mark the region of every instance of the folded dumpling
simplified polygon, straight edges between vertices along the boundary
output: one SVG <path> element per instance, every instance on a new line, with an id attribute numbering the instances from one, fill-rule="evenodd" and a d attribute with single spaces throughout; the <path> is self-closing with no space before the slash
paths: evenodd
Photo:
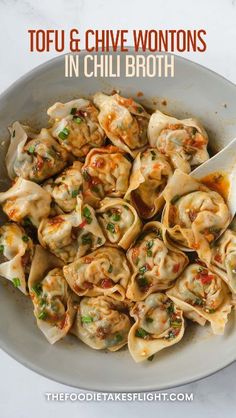
<path id="1" fill-rule="evenodd" d="M 127 253 L 127 257 L 131 264 L 134 272 L 128 285 L 126 297 L 135 301 L 143 300 L 150 294 L 160 290 L 168 289 L 182 272 L 188 263 L 188 258 L 184 253 L 176 249 L 169 244 L 166 239 L 166 231 L 162 224 L 158 222 L 150 222 L 145 225 L 142 232 L 135 242 L 130 248 Z"/>
<path id="2" fill-rule="evenodd" d="M 105 134 L 98 122 L 98 111 L 91 101 L 83 99 L 78 99 L 65 103 L 56 103 L 51 107 L 49 108 L 47 112 L 51 119 L 53 124 L 51 131 L 53 136 L 59 141 L 62 146 L 77 157 L 82 157 L 86 156 L 89 150 L 94 147 L 99 147 L 103 145 L 105 140 Z"/>
<path id="3" fill-rule="evenodd" d="M 100 200 L 107 196 L 108 197 L 123 197 L 128 188 L 129 177 L 131 168 L 131 164 L 122 151 L 112 145 L 104 148 L 96 149 L 91 150 L 87 156 L 82 171 L 84 182 L 84 188 L 83 193 L 85 201 L 93 206 L 98 206 Z"/>
<path id="4" fill-rule="evenodd" d="M 137 302 L 131 310 L 130 314 L 134 317 L 135 323 L 130 330 L 128 337 L 128 347 L 131 355 L 136 362 L 140 362 L 147 359 L 163 349 L 171 346 L 179 342 L 183 337 L 185 326 L 182 312 L 164 293 L 155 293 L 148 296 L 144 302 Z"/>
<path id="5" fill-rule="evenodd" d="M 232 305 L 230 293 L 228 287 L 221 278 L 207 268 L 195 263 L 188 266 L 171 289 L 167 291 L 167 294 L 180 309 L 182 309 L 186 316 L 204 326 L 205 321 L 209 321 L 214 334 L 223 334 Z"/>
<path id="6" fill-rule="evenodd" d="M 45 252 L 42 248 L 38 246 L 35 255 L 32 266 L 32 273 L 29 279 L 29 288 L 30 294 L 34 307 L 34 314 L 36 318 L 38 327 L 43 333 L 49 342 L 52 344 L 64 337 L 69 331 L 73 323 L 77 308 L 76 297 L 71 291 L 63 275 L 62 269 L 59 267 L 52 268 L 53 265 L 60 265 L 60 262 L 53 256 Z"/>
<path id="7" fill-rule="evenodd" d="M 184 172 L 190 172 L 192 168 L 201 164 L 206 161 L 209 157 L 207 150 L 208 138 L 207 134 L 205 130 L 198 120 L 192 118 L 180 120 L 164 114 L 157 109 L 151 116 L 148 128 L 148 136 L 150 145 L 157 148 L 161 152 L 169 156 L 176 168 L 180 168 Z"/>
<path id="8" fill-rule="evenodd" d="M 149 118 L 149 115 L 142 106 L 130 98 L 128 99 L 115 94 L 111 96 L 101 93 L 96 93 L 94 97 L 94 102 L 100 111 L 98 119 L 107 136 L 114 145 L 133 155 L 134 155 L 147 144 L 147 130 Z"/>
<path id="9" fill-rule="evenodd" d="M 77 257 L 81 257 L 89 251 L 92 251 L 105 243 L 105 238 L 99 225 L 93 208 L 88 205 L 83 205 L 81 200 L 78 196 L 76 210 L 68 214 L 62 214 L 44 219 L 39 226 L 38 233 L 39 241 L 43 247 L 47 248 L 55 255 L 66 263 L 70 263 Z"/>
<path id="10" fill-rule="evenodd" d="M 124 200 L 119 198 L 105 198 L 100 204 L 101 208 L 97 210 L 97 214 L 98 220 L 102 228 L 105 237 L 108 243 L 112 245 L 118 245 L 124 249 L 127 250 L 136 237 L 139 233 L 142 227 L 142 224 L 139 218 L 135 209 L 132 205 L 128 203 Z"/>
<path id="11" fill-rule="evenodd" d="M 59 176 L 54 179 L 50 179 L 42 186 L 51 196 L 54 204 L 58 207 L 64 212 L 72 212 L 76 208 L 77 200 L 77 196 L 82 196 L 82 183 L 83 179 L 81 173 L 82 163 L 78 161 L 74 161 L 73 165 L 64 170 Z"/>
<path id="12" fill-rule="evenodd" d="M 11 135 L 10 144 L 6 157 L 6 164 L 9 177 L 13 179 L 18 176 L 36 182 L 40 182 L 60 172 L 65 166 L 69 157 L 67 151 L 61 147 L 58 143 L 50 134 L 49 130 L 43 128 L 39 134 L 32 131 L 29 127 L 21 125 L 19 122 L 15 122 L 9 129 Z"/>
<path id="13" fill-rule="evenodd" d="M 148 149 L 138 154 L 134 161 L 130 179 L 129 187 L 124 198 L 130 200 L 137 210 L 141 218 L 146 219 L 152 218 L 154 216 L 161 210 L 164 204 L 163 191 L 165 189 L 166 185 L 173 173 L 173 169 L 170 163 L 166 157 L 153 148 L 154 149 Z"/>
<path id="14" fill-rule="evenodd" d="M 5 192 L 0 193 L 0 203 L 2 206 L 5 213 L 6 213 L 10 220 L 17 222 L 22 223 L 27 219 L 37 228 L 41 220 L 49 215 L 50 211 L 51 197 L 49 193 L 36 183 L 29 181 L 19 177 L 11 188 Z"/>
<path id="15" fill-rule="evenodd" d="M 34 252 L 34 247 L 33 243 L 31 239 L 26 233 L 24 229 L 20 226 L 14 223 L 7 223 L 0 227 L 0 251 L 1 257 L 4 261 L 0 264 L 0 276 L 1 276 L 11 281 L 15 287 L 25 294 L 28 294 L 28 288 L 27 281 L 29 274 L 32 260 Z"/>
<path id="16" fill-rule="evenodd" d="M 127 286 L 131 274 L 129 266 L 125 255 L 122 251 L 115 248 L 103 246 L 95 251 L 81 258 L 77 258 L 74 262 L 64 267 L 64 274 L 67 281 L 73 291 L 80 296 L 93 296 L 104 295 L 111 296 L 115 299 L 120 300 L 124 300 Z"/>
<path id="17" fill-rule="evenodd" d="M 102 349 L 106 349 L 110 351 L 116 351 L 126 345 L 129 331 L 131 326 L 131 322 L 128 313 L 128 307 L 126 303 L 112 299 L 111 297 L 105 296 L 100 296 L 96 297 L 84 297 L 80 302 L 75 322 L 71 332 L 78 337 L 82 341 L 91 348 L 99 350 Z"/>
<path id="18" fill-rule="evenodd" d="M 236 232 L 228 228 L 224 233 L 219 240 L 217 240 L 212 248 L 211 266 L 212 270 L 216 272 L 227 284 L 233 293 L 236 293 Z"/>
<path id="19" fill-rule="evenodd" d="M 163 224 L 168 228 L 168 232 L 173 241 L 181 248 L 188 250 L 196 250 L 202 260 L 209 264 L 211 256 L 210 246 L 214 241 L 227 226 L 231 219 L 231 215 L 227 206 L 222 196 L 218 193 L 209 189 L 205 186 L 190 176 L 181 172 L 180 170 L 176 170 L 165 189 L 163 193 L 166 203 L 163 213 L 162 220 Z"/>

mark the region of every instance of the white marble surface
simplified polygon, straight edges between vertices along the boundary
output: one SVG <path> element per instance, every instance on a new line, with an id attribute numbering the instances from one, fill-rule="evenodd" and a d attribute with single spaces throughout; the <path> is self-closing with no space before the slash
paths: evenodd
<path id="1" fill-rule="evenodd" d="M 54 53 L 36 54 L 29 54 L 27 32 L 29 28 L 65 28 L 78 27 L 82 31 L 89 28 L 104 29 L 118 29 L 189 28 L 203 28 L 207 30 L 207 40 L 208 48 L 206 53 L 186 53 L 185 56 L 214 70 L 234 82 L 236 81 L 236 54 L 234 45 L 236 36 L 236 0 L 199 0 L 195 2 L 187 0 L 118 0 L 42 0 L 38 1 L 28 0 L 0 0 L 1 31 L 0 36 L 1 75 L 0 80 L 0 93 L 16 79 L 30 69 L 54 56 Z M 196 417 L 205 416 L 217 418 L 235 416 L 235 399 L 236 363 L 216 374 L 201 381 L 177 389 L 178 393 L 185 391 L 194 393 L 194 401 L 190 403 L 173 403 L 169 402 L 151 403 L 96 403 L 46 402 L 44 392 L 69 392 L 73 389 L 55 383 L 33 373 L 14 361 L 4 353 L 0 351 L 0 416 L 4 418 L 48 418 L 55 412 L 59 418 L 65 415 L 72 417 L 82 416 L 86 418 L 94 416 L 105 418 L 109 416 L 140 417 L 144 415 L 152 417 L 160 416 L 171 417 Z"/>

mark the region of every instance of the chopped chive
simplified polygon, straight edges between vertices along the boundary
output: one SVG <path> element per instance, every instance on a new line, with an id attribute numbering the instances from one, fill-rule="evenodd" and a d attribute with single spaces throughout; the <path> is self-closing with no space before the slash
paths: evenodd
<path id="1" fill-rule="evenodd" d="M 111 233 L 115 233 L 115 227 L 113 223 L 108 223 L 107 226 L 107 230 L 111 232 Z"/>
<path id="2" fill-rule="evenodd" d="M 116 222 L 120 221 L 121 217 L 120 214 L 116 213 L 115 212 L 112 216 L 112 220 Z"/>
<path id="3" fill-rule="evenodd" d="M 137 111 L 138 113 L 142 113 L 143 111 L 143 109 L 140 105 L 138 108 L 137 106 Z"/>
<path id="4" fill-rule="evenodd" d="M 76 198 L 79 192 L 79 190 L 73 190 L 71 194 L 72 198 Z"/>
<path id="5" fill-rule="evenodd" d="M 75 115 L 77 111 L 77 109 L 78 108 L 75 107 L 71 108 L 70 114 L 73 115 Z"/>
<path id="6" fill-rule="evenodd" d="M 83 215 L 85 218 L 88 224 L 91 224 L 92 222 L 92 217 L 91 212 L 89 208 L 85 206 L 83 209 Z"/>
<path id="7" fill-rule="evenodd" d="M 154 241 L 152 240 L 150 241 L 148 241 L 146 245 L 146 246 L 148 250 L 152 248 L 154 244 Z"/>
<path id="8" fill-rule="evenodd" d="M 43 320 L 45 320 L 47 317 L 47 313 L 44 311 L 43 311 L 38 315 L 38 319 Z"/>
<path id="9" fill-rule="evenodd" d="M 150 257 L 152 257 L 152 251 L 150 250 L 147 251 L 147 256 Z"/>
<path id="10" fill-rule="evenodd" d="M 148 281 L 144 276 L 140 276 L 137 278 L 139 286 L 142 288 L 147 287 L 148 285 Z"/>
<path id="11" fill-rule="evenodd" d="M 25 242 L 28 242 L 29 241 L 29 237 L 27 235 L 23 235 L 25 236 L 22 236 L 22 240 Z"/>
<path id="12" fill-rule="evenodd" d="M 144 338 L 148 336 L 150 334 L 142 328 L 138 328 L 135 333 L 135 336 L 140 338 Z"/>
<path id="13" fill-rule="evenodd" d="M 81 319 L 82 323 L 89 323 L 93 322 L 93 317 L 89 316 L 82 316 Z"/>
<path id="14" fill-rule="evenodd" d="M 172 301 L 166 309 L 167 313 L 170 315 L 174 313 L 174 304 Z"/>
<path id="15" fill-rule="evenodd" d="M 70 132 L 68 128 L 65 127 L 58 135 L 59 138 L 63 140 L 65 140 L 68 136 Z"/>
<path id="16" fill-rule="evenodd" d="M 42 293 L 42 288 L 41 284 L 37 283 L 39 284 L 34 284 L 36 285 L 32 286 L 31 290 L 38 296 Z"/>
<path id="17" fill-rule="evenodd" d="M 108 271 L 108 273 L 111 273 L 113 270 L 113 268 L 111 264 L 110 265 Z"/>
<path id="18" fill-rule="evenodd" d="M 29 217 L 25 217 L 23 220 L 23 223 L 22 221 L 23 226 L 31 226 L 32 224 L 32 223 Z"/>
<path id="19" fill-rule="evenodd" d="M 173 331 L 169 331 L 168 336 L 167 334 L 166 339 L 171 339 L 175 338 L 175 335 Z"/>
<path id="20" fill-rule="evenodd" d="M 115 344 L 119 343 L 123 340 L 123 336 L 120 334 L 118 333 L 114 336 Z"/>
<path id="21" fill-rule="evenodd" d="M 98 237 L 97 242 L 98 245 L 101 245 L 102 243 L 102 238 L 100 237 Z"/>
<path id="22" fill-rule="evenodd" d="M 83 236 L 82 237 L 82 245 L 88 245 L 92 244 L 92 238 L 90 233 L 88 234 L 87 234 Z"/>
<path id="23" fill-rule="evenodd" d="M 17 287 L 21 286 L 21 280 L 18 278 L 14 278 L 13 277 L 12 282 L 15 288 L 16 287 L 17 289 Z"/>
<path id="24" fill-rule="evenodd" d="M 82 121 L 82 119 L 78 117 L 77 117 L 73 119 L 75 123 L 80 124 Z"/>
<path id="25" fill-rule="evenodd" d="M 3 254 L 4 250 L 4 245 L 0 245 L 0 254 Z"/>
<path id="26" fill-rule="evenodd" d="M 35 146 L 33 145 L 31 145 L 28 149 L 28 153 L 30 154 L 34 154 L 35 150 Z"/>
<path id="27" fill-rule="evenodd" d="M 147 267 L 145 266 L 143 266 L 139 268 L 139 272 L 142 274 L 143 274 L 147 271 Z"/>

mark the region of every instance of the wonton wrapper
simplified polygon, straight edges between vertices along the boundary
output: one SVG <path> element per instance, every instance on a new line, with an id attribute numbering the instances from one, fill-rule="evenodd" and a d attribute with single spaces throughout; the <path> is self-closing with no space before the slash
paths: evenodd
<path id="1" fill-rule="evenodd" d="M 84 182 L 83 196 L 85 201 L 94 207 L 98 206 L 100 200 L 107 196 L 110 197 L 122 197 L 127 192 L 130 172 L 132 165 L 125 157 L 123 152 L 116 147 L 112 146 L 104 148 L 91 150 L 87 156 L 82 171 Z"/>
<path id="2" fill-rule="evenodd" d="M 100 203 L 101 207 L 98 211 L 97 209 L 98 218 L 103 230 L 105 236 L 107 241 L 112 245 L 118 245 L 124 249 L 127 250 L 141 230 L 142 224 L 138 216 L 136 211 L 132 205 L 128 204 L 125 200 L 117 198 L 106 198 Z"/>
<path id="3" fill-rule="evenodd" d="M 147 129 L 150 116 L 141 105 L 137 103 L 131 98 L 127 99 L 116 94 L 109 96 L 102 93 L 96 93 L 94 97 L 94 102 L 100 111 L 98 119 L 107 136 L 114 145 L 129 153 L 133 156 L 135 156 L 139 150 L 143 148 L 147 143 Z"/>
<path id="4" fill-rule="evenodd" d="M 36 182 L 41 182 L 49 177 L 56 174 L 62 170 L 65 166 L 69 157 L 68 153 L 53 138 L 47 129 L 42 129 L 39 134 L 35 134 L 29 127 L 21 125 L 19 122 L 15 122 L 9 129 L 11 136 L 10 145 L 6 157 L 6 164 L 9 177 L 13 179 L 18 176 Z"/>
<path id="5" fill-rule="evenodd" d="M 207 151 L 208 137 L 206 132 L 200 122 L 192 118 L 180 120 L 164 114 L 157 109 L 151 116 L 148 128 L 148 132 L 149 142 L 152 147 L 156 147 L 159 151 L 169 156 L 171 159 L 175 167 L 178 168 L 187 173 L 191 171 L 191 167 L 198 166 L 210 158 Z"/>
<path id="6" fill-rule="evenodd" d="M 26 233 L 22 227 L 14 223 L 8 223 L 0 227 L 0 238 L 1 254 L 8 260 L 0 264 L 0 275 L 11 281 L 15 287 L 17 287 L 23 294 L 28 294 L 27 281 L 30 270 L 32 260 L 34 251 L 34 246 L 32 240 L 28 237 Z"/>
<path id="7" fill-rule="evenodd" d="M 49 342 L 53 344 L 65 336 L 71 328 L 77 308 L 76 303 L 76 298 L 71 291 L 63 275 L 62 269 L 60 268 L 61 262 L 55 256 L 45 251 L 42 247 L 37 246 L 32 265 L 32 271 L 29 278 L 29 286 L 30 294 L 34 307 L 34 314 L 36 318 L 38 327 L 43 333 Z"/>
<path id="8" fill-rule="evenodd" d="M 182 272 L 188 263 L 188 259 L 186 255 L 169 244 L 166 239 L 166 231 L 162 224 L 158 222 L 150 222 L 145 225 L 142 232 L 135 242 L 127 252 L 127 257 L 132 266 L 134 272 L 128 285 L 126 296 L 131 300 L 138 301 L 145 299 L 150 294 L 160 290 L 168 289 Z"/>
<path id="9" fill-rule="evenodd" d="M 167 227 L 169 235 L 179 248 L 186 250 L 196 250 L 200 258 L 209 265 L 211 256 L 210 245 L 220 234 L 227 226 L 231 220 L 231 216 L 228 208 L 222 196 L 216 192 L 211 190 L 190 176 L 181 172 L 180 170 L 176 170 L 165 189 L 163 193 L 166 203 L 162 216 L 162 222 Z"/>
<path id="10" fill-rule="evenodd" d="M 60 175 L 54 179 L 49 180 L 42 186 L 51 196 L 56 205 L 64 212 L 72 212 L 76 208 L 77 200 L 77 195 L 81 196 L 82 192 L 82 180 L 83 182 L 81 171 L 82 163 L 78 161 L 75 161 L 72 166 L 63 171 Z"/>
<path id="11" fill-rule="evenodd" d="M 101 295 L 110 296 L 117 300 L 124 300 L 127 286 L 131 274 L 126 257 L 122 251 L 115 248 L 103 246 L 95 251 L 81 258 L 77 258 L 73 263 L 64 267 L 64 274 L 67 281 L 73 291 L 80 296 L 97 296 Z"/>
<path id="12" fill-rule="evenodd" d="M 227 284 L 233 293 L 236 293 L 236 232 L 232 230 L 228 229 L 224 233 L 220 238 L 214 245 L 212 249 L 212 253 L 211 266 L 212 270 L 222 278 Z"/>
<path id="13" fill-rule="evenodd" d="M 173 173 L 173 169 L 165 156 L 160 154 L 156 149 L 148 149 L 140 153 L 139 153 L 134 161 L 130 179 L 129 187 L 124 198 L 131 201 L 135 206 L 141 218 L 147 219 L 152 217 L 158 213 L 164 204 L 163 191 L 166 185 Z"/>
<path id="14" fill-rule="evenodd" d="M 17 222 L 22 222 L 25 218 L 29 218 L 33 225 L 37 227 L 42 219 L 48 216 L 50 212 L 50 208 L 51 200 L 50 194 L 37 184 L 33 182 L 26 180 L 22 178 L 18 178 L 12 187 L 5 192 L 0 193 L 0 204 L 2 204 L 3 209 L 5 213 L 6 213 L 10 220 Z"/>
<path id="15" fill-rule="evenodd" d="M 128 348 L 135 362 L 142 362 L 163 349 L 171 346 L 179 342 L 183 336 L 185 327 L 182 312 L 164 293 L 155 293 L 148 296 L 145 301 L 136 303 L 130 313 L 135 319 L 135 323 L 130 330 L 128 337 Z"/>
<path id="16" fill-rule="evenodd" d="M 105 141 L 105 135 L 103 130 L 98 123 L 98 111 L 90 101 L 83 99 L 76 99 L 64 104 L 65 103 L 56 103 L 48 109 L 48 114 L 53 121 L 52 134 L 61 144 L 65 148 L 77 157 L 82 157 L 86 156 L 89 150 L 94 147 L 99 147 L 103 145 Z M 60 133 L 64 131 L 64 135 Z"/>
<path id="17" fill-rule="evenodd" d="M 42 220 L 38 230 L 38 239 L 42 246 L 49 249 L 55 255 L 66 263 L 72 262 L 77 257 L 83 256 L 86 252 L 91 251 L 104 244 L 105 242 L 105 238 L 99 225 L 95 215 L 94 209 L 87 205 L 83 205 L 81 199 L 77 197 L 77 206 L 75 211 L 69 214 L 63 214 Z"/>
<path id="18" fill-rule="evenodd" d="M 128 334 L 131 326 L 131 322 L 128 313 L 128 308 L 126 303 L 112 299 L 111 297 L 106 296 L 90 297 L 83 297 L 79 306 L 78 311 L 74 325 L 71 332 L 78 337 L 82 341 L 90 347 L 97 350 L 106 349 L 110 351 L 116 351 L 123 347 L 127 342 Z"/>
<path id="19" fill-rule="evenodd" d="M 210 322 L 212 330 L 214 334 L 223 334 L 228 318 L 232 306 L 230 293 L 228 287 L 220 277 L 206 268 L 198 264 L 192 264 L 187 267 L 183 273 L 178 279 L 174 287 L 167 291 L 167 294 L 179 308 L 186 312 L 186 316 L 204 326 L 204 322 L 198 320 L 199 316 Z M 190 315 L 195 312 L 197 314 L 196 317 Z"/>

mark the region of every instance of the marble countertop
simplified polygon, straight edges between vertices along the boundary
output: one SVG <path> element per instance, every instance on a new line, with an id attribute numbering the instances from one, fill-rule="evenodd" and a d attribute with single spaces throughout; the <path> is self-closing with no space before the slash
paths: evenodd
<path id="1" fill-rule="evenodd" d="M 193 2 L 186 0 L 148 0 L 144 2 L 140 0 L 90 0 L 40 0 L 40 2 L 32 0 L 0 0 L 1 31 L 0 38 L 1 73 L 0 82 L 0 92 L 4 91 L 9 85 L 26 72 L 41 63 L 55 56 L 55 53 L 33 54 L 28 52 L 28 39 L 27 30 L 31 28 L 54 28 L 68 30 L 73 27 L 77 27 L 82 31 L 89 28 L 104 29 L 190 29 L 204 28 L 207 32 L 207 51 L 203 53 L 185 53 L 184 56 L 217 72 L 232 81 L 236 83 L 236 56 L 234 45 L 236 34 L 236 0 L 200 0 Z M 123 403 L 100 402 L 96 403 L 49 402 L 45 401 L 45 392 L 72 392 L 70 388 L 46 379 L 28 370 L 0 350 L 0 409 L 2 418 L 49 417 L 56 412 L 58 418 L 63 417 L 65 414 L 71 418 L 81 416 L 88 418 L 93 416 L 102 417 L 140 417 L 145 414 L 151 418 L 156 416 L 175 417 L 188 417 L 191 413 L 192 418 L 203 416 L 218 418 L 222 416 L 229 417 L 235 413 L 235 402 L 234 389 L 236 378 L 236 363 L 201 381 L 178 388 L 175 392 L 194 392 L 193 402 Z"/>

